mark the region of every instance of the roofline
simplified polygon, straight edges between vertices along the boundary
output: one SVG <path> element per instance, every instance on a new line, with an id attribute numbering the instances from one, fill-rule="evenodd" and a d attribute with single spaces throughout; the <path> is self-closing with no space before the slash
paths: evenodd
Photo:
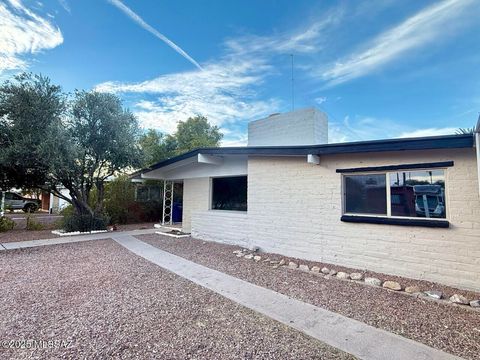
<path id="1" fill-rule="evenodd" d="M 320 155 L 328 155 L 352 153 L 382 152 L 395 151 L 418 150 L 447 149 L 473 147 L 474 141 L 472 134 L 463 134 L 459 135 L 450 135 L 410 138 L 386 139 L 380 140 L 312 145 L 288 146 L 258 146 L 199 148 L 172 158 L 162 161 L 135 173 L 143 173 L 155 170 L 199 154 L 220 155 L 246 155 L 269 156 L 298 156 L 311 154 Z"/>

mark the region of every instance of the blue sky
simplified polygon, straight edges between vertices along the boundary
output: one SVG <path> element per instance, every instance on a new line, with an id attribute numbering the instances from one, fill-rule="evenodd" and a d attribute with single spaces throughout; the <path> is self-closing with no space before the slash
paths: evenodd
<path id="1" fill-rule="evenodd" d="M 413 1 L 309 1 L 255 0 L 230 1 L 64 0 L 0 0 L 0 79 L 4 80 L 15 73 L 26 70 L 46 74 L 70 92 L 77 88 L 116 92 L 138 117 L 142 127 L 174 132 L 177 122 L 195 114 L 205 115 L 225 133 L 224 145 L 245 145 L 247 122 L 275 112 L 292 110 L 291 60 L 293 55 L 295 108 L 315 106 L 329 114 L 329 142 L 336 142 L 453 133 L 457 127 L 473 127 L 480 111 L 480 37 L 478 33 L 480 2 L 475 0 Z"/>

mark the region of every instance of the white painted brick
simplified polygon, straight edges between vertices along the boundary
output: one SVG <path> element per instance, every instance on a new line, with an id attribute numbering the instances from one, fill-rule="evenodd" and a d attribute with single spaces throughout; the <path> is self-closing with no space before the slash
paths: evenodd
<path id="1" fill-rule="evenodd" d="M 474 149 L 459 149 L 446 151 L 419 151 L 321 156 L 320 165 L 307 164 L 305 157 L 251 157 L 248 162 L 248 213 L 209 211 L 209 179 L 184 180 L 184 222 L 191 218 L 192 235 L 202 239 L 248 246 L 254 244 L 264 250 L 301 258 L 433 281 L 469 289 L 480 290 L 480 200 L 478 192 Z M 345 223 L 340 221 L 342 197 L 341 192 L 341 176 L 334 171 L 338 168 L 446 161 L 453 160 L 456 165 L 448 169 L 446 174 L 448 219 L 452 226 L 448 229 Z M 187 199 L 192 194 L 194 200 Z"/>

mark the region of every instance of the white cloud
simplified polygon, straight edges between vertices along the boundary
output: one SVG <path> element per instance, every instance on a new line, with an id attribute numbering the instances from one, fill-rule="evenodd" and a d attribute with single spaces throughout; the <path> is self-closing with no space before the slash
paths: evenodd
<path id="1" fill-rule="evenodd" d="M 111 81 L 97 85 L 96 90 L 101 91 L 121 93 L 127 98 L 131 96 L 136 98 L 133 110 L 144 127 L 153 127 L 165 132 L 173 132 L 178 122 L 196 114 L 206 115 L 213 124 L 226 128 L 279 111 L 282 104 L 280 100 L 270 97 L 258 101 L 258 92 L 265 79 L 278 71 L 271 64 L 272 57 L 279 54 L 300 53 L 310 53 L 318 51 L 322 32 L 331 24 L 339 20 L 341 16 L 340 12 L 332 11 L 319 20 L 292 32 L 267 36 L 245 35 L 228 39 L 224 42 L 224 55 L 203 65 L 203 69 L 162 75 L 150 80 L 130 83 Z M 225 136 L 224 143 L 245 143 L 239 132 Z"/>
<path id="2" fill-rule="evenodd" d="M 58 0 L 59 4 L 61 5 L 63 9 L 69 13 L 71 13 L 71 9 L 69 3 L 68 4 L 67 0 Z"/>
<path id="3" fill-rule="evenodd" d="M 443 128 L 435 128 L 417 129 L 412 131 L 408 131 L 404 132 L 397 137 L 402 138 L 420 137 L 433 136 L 448 135 L 455 134 L 457 128 L 447 127 Z"/>
<path id="4" fill-rule="evenodd" d="M 133 95 L 138 94 L 144 98 L 134 104 L 133 111 L 138 117 L 142 126 L 156 128 L 162 131 L 170 133 L 175 130 L 177 122 L 198 114 L 207 116 L 212 124 L 220 126 L 237 121 L 243 121 L 262 116 L 277 110 L 280 103 L 274 99 L 260 101 L 255 99 L 255 86 L 261 84 L 265 75 L 269 71 L 269 67 L 259 60 L 250 62 L 246 62 L 238 59 L 224 59 L 217 63 L 206 64 L 203 71 L 199 70 L 163 75 L 151 80 L 138 83 L 130 83 L 108 82 L 96 86 L 97 91 L 113 92 Z"/>
<path id="5" fill-rule="evenodd" d="M 365 75 L 399 58 L 407 52 L 419 47 L 435 41 L 441 41 L 452 34 L 454 29 L 459 26 L 460 19 L 475 2 L 474 0 L 444 0 L 426 8 L 406 20 L 399 25 L 388 30 L 369 42 L 358 51 L 347 57 L 334 63 L 326 69 L 321 70 L 321 76 L 328 82 L 328 86 L 339 84 Z"/>
<path id="6" fill-rule="evenodd" d="M 143 20 L 140 16 L 133 11 L 119 0 L 109 0 L 109 2 L 118 8 L 144 29 L 152 34 L 164 42 L 174 50 L 197 67 L 198 69 L 202 70 L 202 68 L 196 60 L 195 60 L 181 48 L 176 44 Z"/>
<path id="7" fill-rule="evenodd" d="M 360 141 L 395 138 L 406 138 L 421 137 L 445 135 L 454 134 L 457 129 L 452 127 L 437 128 L 436 127 L 415 129 L 412 125 L 407 125 L 403 122 L 366 116 L 355 116 L 352 120 L 348 115 L 341 122 L 334 119 L 330 119 L 329 126 L 329 142 L 334 143 L 354 141 Z"/>
<path id="8" fill-rule="evenodd" d="M 326 102 L 327 101 L 327 97 L 322 96 L 324 97 L 319 97 L 315 98 L 315 102 L 320 105 Z"/>
<path id="9" fill-rule="evenodd" d="M 55 48 L 63 42 L 63 37 L 61 31 L 46 19 L 36 14 L 23 5 L 20 0 L 8 0 L 8 3 L 0 3 L 0 74 L 8 70 L 13 70 L 26 68 L 28 64 L 25 58 L 26 55 L 36 54 L 43 50 Z"/>

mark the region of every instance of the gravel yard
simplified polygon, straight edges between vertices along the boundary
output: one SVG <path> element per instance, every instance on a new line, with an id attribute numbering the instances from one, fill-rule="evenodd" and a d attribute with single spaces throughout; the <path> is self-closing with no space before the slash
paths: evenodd
<path id="1" fill-rule="evenodd" d="M 23 241 L 54 238 L 59 236 L 52 234 L 51 230 L 41 230 L 33 231 L 16 229 L 5 232 L 0 232 L 0 243 Z"/>
<path id="2" fill-rule="evenodd" d="M 0 253 L 0 290 L 2 297 L 0 304 L 0 340 L 64 340 L 70 343 L 69 347 L 37 350 L 0 349 L 0 358 L 30 359 L 59 358 L 75 359 L 82 358 L 241 359 L 348 359 L 352 357 L 272 320 L 247 309 L 171 273 L 132 254 L 110 239 L 80 243 L 48 246 Z"/>
<path id="3" fill-rule="evenodd" d="M 469 359 L 477 359 L 480 352 L 480 312 L 469 310 L 456 306 L 441 304 L 374 287 L 333 279 L 325 279 L 321 276 L 283 268 L 274 269 L 265 263 L 236 257 L 232 252 L 240 247 L 196 240 L 189 238 L 175 239 L 154 234 L 137 236 L 137 238 L 157 247 L 206 266 L 240 278 L 250 282 L 279 292 L 377 327 L 390 331 L 441 350 Z M 423 290 L 437 289 L 449 294 L 455 292 L 478 298 L 478 294 L 466 291 L 458 291 L 451 288 L 430 283 L 374 273 L 367 273 L 368 276 L 394 280 L 406 285 L 419 285 Z M 284 258 L 288 264 L 289 259 L 278 255 L 261 253 L 262 258 L 279 259 Z M 327 264 L 291 259 L 303 264 L 323 266 Z M 352 272 L 352 269 L 334 266 L 335 270 Z"/>

